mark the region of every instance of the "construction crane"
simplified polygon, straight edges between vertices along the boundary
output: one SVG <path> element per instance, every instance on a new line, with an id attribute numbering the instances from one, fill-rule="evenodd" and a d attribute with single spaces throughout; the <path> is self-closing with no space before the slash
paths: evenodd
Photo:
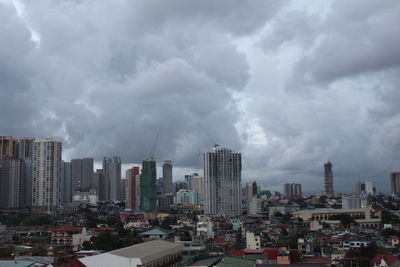
<path id="1" fill-rule="evenodd" d="M 207 129 L 204 128 L 201 123 L 197 123 L 197 124 L 201 130 L 205 131 L 204 132 L 212 143 L 213 143 L 214 147 L 217 146 L 218 146 L 218 138 L 213 138 L 209 133 L 207 130 Z"/>
<path id="2" fill-rule="evenodd" d="M 156 136 L 154 144 L 151 152 L 150 153 L 150 157 L 153 158 L 154 158 L 154 156 L 157 144 L 158 144 L 159 134 L 158 132 L 156 135 Z"/>

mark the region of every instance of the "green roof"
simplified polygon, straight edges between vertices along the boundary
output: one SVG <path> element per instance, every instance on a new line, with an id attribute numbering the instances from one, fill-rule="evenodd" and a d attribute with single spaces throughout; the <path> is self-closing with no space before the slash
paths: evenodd
<path id="1" fill-rule="evenodd" d="M 225 256 L 220 263 L 219 263 L 215 266 L 222 267 L 233 267 L 231 266 L 240 267 L 252 267 L 255 265 L 256 261 L 256 260 L 247 259 L 239 258 L 240 257 Z"/>

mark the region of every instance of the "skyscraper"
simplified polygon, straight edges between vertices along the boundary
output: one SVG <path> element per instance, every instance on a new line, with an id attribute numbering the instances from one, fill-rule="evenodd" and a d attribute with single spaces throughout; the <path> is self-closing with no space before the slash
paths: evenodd
<path id="1" fill-rule="evenodd" d="M 156 182 L 157 178 L 156 169 L 156 162 L 152 157 L 142 160 L 142 173 L 140 179 L 140 194 L 141 200 L 140 207 L 142 211 L 154 211 L 156 207 Z"/>
<path id="2" fill-rule="evenodd" d="M 393 172 L 390 174 L 390 178 L 391 188 L 392 195 L 400 195 L 400 171 L 398 172 Z"/>
<path id="3" fill-rule="evenodd" d="M 325 192 L 327 196 L 333 196 L 333 178 L 332 165 L 330 161 L 328 161 L 328 162 L 324 164 L 325 180 Z"/>
<path id="4" fill-rule="evenodd" d="M 163 166 L 162 171 L 163 169 L 163 184 L 164 190 L 163 190 L 165 194 L 172 193 L 173 193 L 173 187 L 172 168 L 172 161 L 170 160 L 164 160 Z"/>
<path id="5" fill-rule="evenodd" d="M 72 185 L 73 191 L 78 191 L 92 189 L 94 188 L 93 175 L 94 167 L 94 163 L 93 158 L 78 158 L 76 159 L 72 159 L 71 162 L 71 167 Z"/>
<path id="6" fill-rule="evenodd" d="M 118 200 L 122 200 L 121 191 L 120 193 L 121 173 L 121 160 L 119 156 L 113 156 L 111 157 L 104 157 L 103 162 L 103 170 L 105 175 L 105 179 L 110 181 L 109 182 L 109 200 L 117 201 Z"/>
<path id="7" fill-rule="evenodd" d="M 61 166 L 61 184 L 62 182 L 61 193 L 62 195 L 61 200 L 63 203 L 67 203 L 72 201 L 73 190 L 72 183 L 72 166 L 71 162 L 66 162 L 62 161 Z"/>
<path id="8" fill-rule="evenodd" d="M 103 170 L 104 169 L 97 169 L 94 175 L 95 184 L 97 184 L 97 188 L 98 198 L 100 201 L 105 201 L 110 200 L 110 180 L 106 176 Z"/>
<path id="9" fill-rule="evenodd" d="M 284 185 L 284 195 L 289 196 L 301 196 L 302 194 L 302 188 L 301 184 L 289 183 L 285 184 Z"/>
<path id="10" fill-rule="evenodd" d="M 0 161 L 7 157 L 12 158 L 18 158 L 18 139 L 15 138 L 10 136 L 0 136 Z"/>
<path id="11" fill-rule="evenodd" d="M 54 213 L 60 205 L 60 179 L 61 165 L 62 143 L 51 138 L 46 138 L 42 140 L 35 140 L 33 144 L 33 180 L 32 203 L 33 212 L 46 213 Z"/>
<path id="12" fill-rule="evenodd" d="M 127 192 L 126 207 L 127 209 L 136 210 L 138 206 L 137 200 L 137 196 L 139 189 L 140 188 L 137 188 L 138 184 L 141 185 L 135 180 L 140 177 L 139 176 L 139 167 L 135 167 L 137 166 L 131 168 L 126 171 Z"/>
<path id="13" fill-rule="evenodd" d="M 0 177 L 0 208 L 7 209 L 15 209 L 23 207 L 24 197 L 23 179 L 24 177 L 24 161 L 19 159 L 11 158 L 7 157 L 0 162 L 1 166 Z"/>
<path id="14" fill-rule="evenodd" d="M 212 214 L 230 216 L 236 216 L 241 215 L 241 154 L 234 152 L 230 149 L 215 146 L 212 152 L 208 152 L 204 153 L 204 174 L 205 188 L 204 205 L 206 214 Z"/>
<path id="15" fill-rule="evenodd" d="M 33 143 L 35 139 L 35 138 L 30 137 L 27 138 L 23 138 L 19 139 L 19 150 L 18 154 L 20 159 L 25 160 L 32 160 L 33 158 Z"/>
<path id="16" fill-rule="evenodd" d="M 375 193 L 375 189 L 373 185 L 373 181 L 358 181 L 355 186 L 355 193 L 358 195 L 372 195 Z"/>

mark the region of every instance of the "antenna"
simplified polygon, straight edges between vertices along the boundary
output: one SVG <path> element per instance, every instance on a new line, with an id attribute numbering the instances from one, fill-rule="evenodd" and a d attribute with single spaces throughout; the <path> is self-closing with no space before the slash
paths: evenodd
<path id="1" fill-rule="evenodd" d="M 154 156 L 157 144 L 158 143 L 159 133 L 157 133 L 153 147 L 152 151 L 150 153 L 150 157 L 153 158 Z"/>

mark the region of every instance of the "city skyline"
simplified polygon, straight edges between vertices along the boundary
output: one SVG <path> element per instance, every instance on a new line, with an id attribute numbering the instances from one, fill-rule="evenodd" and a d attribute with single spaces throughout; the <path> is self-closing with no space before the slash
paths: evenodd
<path id="1" fill-rule="evenodd" d="M 125 163 L 139 164 L 143 158 L 150 156 L 157 134 L 159 138 L 154 157 L 158 160 L 171 159 L 178 177 L 201 170 L 201 155 L 216 143 L 243 153 L 243 181 L 257 180 L 260 185 L 278 190 L 283 183 L 302 183 L 304 191 L 321 191 L 323 187 L 321 167 L 328 159 L 334 164 L 335 191 L 344 191 L 359 178 L 373 180 L 378 191 L 389 192 L 389 173 L 400 170 L 399 137 L 399 85 L 400 59 L 397 55 L 400 41 L 395 27 L 400 21 L 398 14 L 400 3 L 393 1 L 378 2 L 357 0 L 351 3 L 332 1 L 217 1 L 203 1 L 189 4 L 185 1 L 175 0 L 167 3 L 130 1 L 107 2 L 91 1 L 45 1 L 40 4 L 30 1 L 2 0 L 0 4 L 0 14 L 6 27 L 0 27 L 1 36 L 0 53 L 1 93 L 7 96 L 0 100 L 1 135 L 46 137 L 51 136 L 63 142 L 64 159 L 91 157 L 98 162 L 104 156 L 118 154 Z"/>

